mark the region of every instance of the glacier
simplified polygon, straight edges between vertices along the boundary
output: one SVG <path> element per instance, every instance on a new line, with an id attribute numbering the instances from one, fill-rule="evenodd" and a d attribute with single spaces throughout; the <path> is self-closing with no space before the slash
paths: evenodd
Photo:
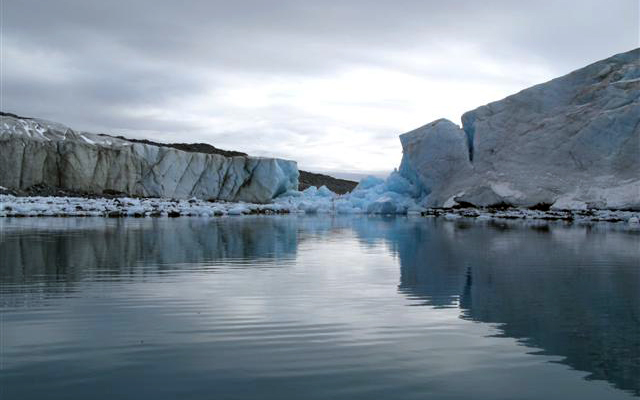
<path id="1" fill-rule="evenodd" d="M 640 210 L 640 49 L 635 49 L 592 64 L 563 76 L 524 90 L 518 93 L 468 112 L 462 116 L 462 127 L 442 118 L 401 136 L 403 156 L 399 170 L 400 174 L 420 188 L 422 194 L 421 205 L 428 207 L 472 206 L 479 207 L 502 205 L 521 207 L 548 207 L 554 209 L 603 209 Z"/>
<path id="2" fill-rule="evenodd" d="M 400 136 L 403 154 L 400 166 L 386 179 L 366 177 L 350 194 L 332 197 L 310 189 L 299 193 L 286 193 L 275 201 L 309 213 L 323 212 L 344 213 L 390 214 L 428 213 L 432 208 L 531 208 L 539 210 L 640 210 L 640 48 L 595 63 L 566 75 L 465 113 L 462 117 L 462 127 L 446 119 L 439 119 Z M 463 213 L 450 212 L 442 214 L 447 218 L 456 219 Z M 510 217 L 526 216 L 521 211 Z"/>
<path id="3" fill-rule="evenodd" d="M 156 208 L 182 215 L 240 215 L 253 213 L 402 214 L 442 215 L 449 220 L 469 215 L 480 219 L 493 218 L 496 208 L 515 207 L 520 211 L 498 213 L 506 218 L 544 218 L 537 210 L 551 210 L 547 217 L 637 221 L 640 206 L 640 48 L 606 59 L 463 114 L 462 127 L 446 119 L 439 119 L 400 136 L 403 156 L 399 167 L 386 178 L 366 177 L 349 193 L 339 196 L 323 186 L 298 191 L 298 171 L 296 162 L 277 159 L 197 153 L 133 142 L 114 137 L 74 131 L 63 125 L 42 120 L 21 118 L 5 114 L 0 117 L 0 187 L 25 188 L 41 183 L 96 192 L 111 190 L 134 196 L 185 199 L 194 198 L 177 206 L 166 200 L 160 205 L 149 200 L 140 208 L 98 203 L 89 213 L 97 216 L 119 211 L 125 214 L 156 215 Z M 63 205 L 53 210 L 40 209 L 31 202 L 6 198 L 4 215 L 74 214 Z M 197 199 L 211 199 L 244 203 L 205 205 Z M 593 210 L 635 211 L 630 214 L 593 213 Z M 486 211 L 459 211 L 467 207 L 494 209 L 488 215 Z M 255 206 L 270 202 L 268 207 Z"/>
<path id="4" fill-rule="evenodd" d="M 256 203 L 267 203 L 282 193 L 297 189 L 299 172 L 295 161 L 271 158 L 240 156 L 228 157 L 224 155 L 182 151 L 174 148 L 134 142 L 114 137 L 73 130 L 65 125 L 40 119 L 24 118 L 4 113 L 0 117 L 0 186 L 16 189 L 26 189 L 34 185 L 41 184 L 95 193 L 120 192 L 130 196 L 155 197 L 186 199 L 193 197 L 229 201 L 242 201 Z"/>

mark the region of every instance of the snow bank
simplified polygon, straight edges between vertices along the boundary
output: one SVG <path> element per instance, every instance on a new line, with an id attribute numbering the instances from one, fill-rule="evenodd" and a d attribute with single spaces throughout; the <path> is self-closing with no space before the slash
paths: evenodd
<path id="1" fill-rule="evenodd" d="M 238 202 L 209 202 L 196 199 L 184 200 L 151 198 L 145 199 L 123 197 L 114 199 L 70 197 L 18 197 L 11 195 L 0 195 L 0 217 L 177 217 L 182 216 L 203 217 L 236 216 L 259 214 L 324 214 L 328 216 L 340 214 L 397 214 L 420 215 L 428 217 L 441 217 L 448 220 L 458 220 L 464 218 L 480 220 L 557 220 L 577 222 L 594 222 L 601 221 L 627 223 L 634 227 L 640 227 L 640 212 L 601 210 L 554 210 L 544 211 L 521 209 L 494 210 L 488 209 L 426 209 L 417 204 L 414 198 L 408 197 L 406 193 L 411 193 L 417 189 L 406 180 L 400 179 L 395 173 L 386 180 L 375 178 L 366 179 L 361 187 L 349 194 L 341 196 L 335 194 L 325 188 L 312 187 L 302 192 L 289 192 L 270 204 L 262 204 Z"/>
<path id="2" fill-rule="evenodd" d="M 113 199 L 98 198 L 92 199 L 77 197 L 17 197 L 10 195 L 0 195 L 0 217 L 64 216 L 99 217 L 125 217 L 166 216 L 170 217 L 185 216 L 196 216 L 207 217 L 227 215 L 266 214 L 274 214 L 297 212 L 280 204 L 263 204 L 236 202 L 212 202 L 196 199 L 184 200 L 153 198 L 146 199 L 130 198 L 126 197 Z"/>

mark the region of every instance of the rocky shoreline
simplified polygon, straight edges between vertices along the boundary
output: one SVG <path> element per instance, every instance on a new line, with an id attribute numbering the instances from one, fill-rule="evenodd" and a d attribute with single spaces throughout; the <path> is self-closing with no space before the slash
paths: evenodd
<path id="1" fill-rule="evenodd" d="M 208 201 L 193 198 L 188 200 L 178 199 L 115 197 L 110 198 L 102 197 L 16 196 L 0 194 L 0 218 L 19 217 L 210 217 L 266 214 L 313 214 L 334 215 L 341 214 L 339 209 L 329 209 L 316 213 L 306 212 L 293 203 L 282 201 L 266 204 Z M 537 210 L 518 208 L 430 208 L 417 211 L 412 211 L 405 214 L 414 217 L 434 217 L 449 220 L 517 220 L 562 221 L 568 223 L 588 223 L 603 222 L 627 224 L 640 230 L 640 211 L 608 210 Z"/>

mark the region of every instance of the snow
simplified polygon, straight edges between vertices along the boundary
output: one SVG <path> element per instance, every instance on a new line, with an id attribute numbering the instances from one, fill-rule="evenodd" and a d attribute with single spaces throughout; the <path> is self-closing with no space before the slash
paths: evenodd
<path id="1" fill-rule="evenodd" d="M 237 215 L 250 214 L 251 210 L 247 205 L 243 204 L 239 204 L 232 207 L 227 210 L 227 214 L 232 215 Z"/>
<path id="2" fill-rule="evenodd" d="M 517 190 L 512 189 L 509 183 L 501 182 L 491 182 L 490 185 L 491 189 L 498 195 L 507 198 L 505 197 L 523 198 L 524 194 Z"/>
<path id="3" fill-rule="evenodd" d="M 80 135 L 80 136 L 85 142 L 89 144 L 94 145 L 97 143 L 87 137 L 86 135 Z"/>
<path id="4" fill-rule="evenodd" d="M 366 184 L 361 188 L 347 195 L 337 195 L 324 188 L 315 188 L 301 192 L 291 192 L 276 199 L 273 203 L 265 204 L 238 202 L 213 202 L 197 199 L 181 200 L 161 198 L 132 198 L 126 197 L 113 199 L 69 197 L 18 197 L 11 195 L 0 195 L 0 217 L 123 217 L 175 217 L 180 216 L 203 217 L 236 216 L 255 214 L 321 214 L 330 215 L 353 214 L 403 214 L 411 216 L 439 217 L 453 221 L 468 218 L 480 221 L 495 220 L 551 220 L 570 221 L 578 223 L 589 223 L 601 221 L 627 223 L 631 229 L 640 229 L 640 211 L 625 211 L 570 209 L 543 211 L 523 209 L 509 209 L 503 210 L 481 209 L 425 208 L 417 204 L 415 200 L 390 189 L 402 191 L 414 190 L 410 187 L 397 187 L 396 177 L 382 181 L 377 179 L 374 186 Z"/>
<path id="5" fill-rule="evenodd" d="M 587 204 L 582 201 L 576 200 L 570 197 L 560 197 L 551 207 L 552 209 L 557 210 L 587 210 Z"/>
<path id="6" fill-rule="evenodd" d="M 458 202 L 454 199 L 457 197 L 463 196 L 465 193 L 466 192 L 460 192 L 450 197 L 444 202 L 443 207 L 444 208 L 451 208 L 458 204 Z"/>
<path id="7" fill-rule="evenodd" d="M 134 217 L 157 216 L 194 216 L 209 217 L 223 215 L 267 214 L 297 212 L 279 204 L 260 204 L 236 202 L 210 202 L 197 199 L 183 200 L 154 198 L 142 199 L 125 197 L 113 199 L 99 198 L 63 197 L 18 197 L 10 195 L 0 195 L 0 217 L 31 216 L 53 216 L 114 217 L 129 216 Z"/>

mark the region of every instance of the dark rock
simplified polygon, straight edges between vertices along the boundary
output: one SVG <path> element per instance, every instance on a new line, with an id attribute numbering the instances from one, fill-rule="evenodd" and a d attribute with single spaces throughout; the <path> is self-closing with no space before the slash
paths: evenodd
<path id="1" fill-rule="evenodd" d="M 126 196 L 126 193 L 119 191 L 111 189 L 106 189 L 102 191 L 102 194 L 105 196 L 113 196 L 122 197 Z"/>
<path id="2" fill-rule="evenodd" d="M 27 119 L 32 119 L 32 118 L 20 116 L 17 115 L 12 113 L 4 112 L 0 111 L 0 116 L 5 116 L 22 119 L 29 120 Z"/>
<path id="3" fill-rule="evenodd" d="M 333 192 L 339 194 L 344 194 L 352 191 L 356 187 L 358 183 L 353 181 L 335 178 L 327 175 L 309 172 L 300 170 L 299 183 L 298 190 L 302 191 L 312 186 L 318 187 L 325 186 Z"/>
<path id="4" fill-rule="evenodd" d="M 499 202 L 499 203 L 492 204 L 487 207 L 491 210 L 505 210 L 510 209 L 515 207 L 511 204 L 503 202 Z"/>
<path id="5" fill-rule="evenodd" d="M 138 143 L 162 147 L 168 147 L 177 149 L 188 152 L 211 154 L 217 154 L 229 157 L 234 157 L 238 156 L 243 157 L 248 157 L 247 153 L 220 149 L 208 144 L 202 143 L 164 143 L 156 142 L 145 139 L 139 139 L 127 138 L 123 136 L 117 136 L 104 134 L 100 134 L 100 136 L 112 137 L 128 141 L 132 143 Z"/>
<path id="6" fill-rule="evenodd" d="M 530 210 L 545 211 L 549 211 L 551 206 L 551 204 L 549 203 L 538 203 L 533 206 L 529 207 Z"/>

